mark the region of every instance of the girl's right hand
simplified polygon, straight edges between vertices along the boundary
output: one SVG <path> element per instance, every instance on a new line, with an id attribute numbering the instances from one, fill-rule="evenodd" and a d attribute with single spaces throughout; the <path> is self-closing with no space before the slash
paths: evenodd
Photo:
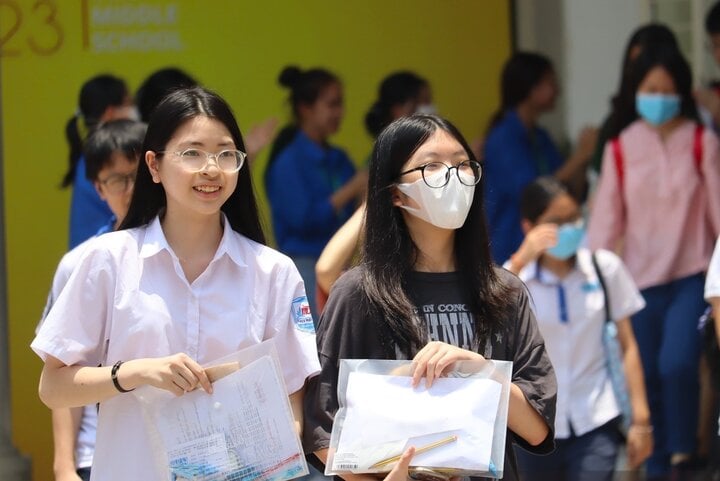
<path id="1" fill-rule="evenodd" d="M 204 370 L 199 364 L 184 353 L 179 353 L 171 356 L 160 358 L 149 358 L 136 361 L 143 364 L 136 366 L 145 384 L 169 391 L 178 396 L 194 390 L 200 385 L 208 394 L 212 394 L 212 386 Z"/>
<path id="2" fill-rule="evenodd" d="M 512 267 L 513 272 L 517 273 L 524 267 L 535 260 L 548 249 L 557 245 L 557 236 L 558 226 L 555 224 L 548 223 L 538 225 L 531 229 L 527 234 L 523 242 L 517 252 L 511 258 Z"/>

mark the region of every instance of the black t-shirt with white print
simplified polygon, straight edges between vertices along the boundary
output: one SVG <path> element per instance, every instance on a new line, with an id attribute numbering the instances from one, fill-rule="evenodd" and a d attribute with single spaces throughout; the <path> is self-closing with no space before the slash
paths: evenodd
<path id="1" fill-rule="evenodd" d="M 461 280 L 458 272 L 439 273 L 411 272 L 408 276 L 406 283 L 408 295 L 416 307 L 416 315 L 426 331 L 428 341 L 437 341 L 453 345 L 468 350 L 476 350 L 475 333 L 475 316 L 470 312 L 463 296 L 459 289 Z"/>
<path id="2" fill-rule="evenodd" d="M 426 326 L 428 339 L 444 342 L 477 352 L 490 359 L 514 361 L 512 383 L 520 388 L 530 404 L 545 420 L 550 429 L 548 436 L 540 445 L 532 446 L 509 430 L 506 439 L 504 480 L 513 481 L 518 480 L 517 467 L 512 445 L 517 444 L 534 453 L 545 454 L 553 450 L 555 404 L 557 387 L 554 373 L 535 319 L 530 307 L 525 287 L 513 274 L 498 268 L 496 272 L 502 282 L 510 288 L 511 298 L 507 319 L 498 320 L 501 328 L 490 332 L 482 348 L 474 345 L 474 330 L 475 316 L 468 310 L 460 275 L 456 273 L 411 273 L 406 277 L 405 291 L 417 309 L 417 321 Z M 317 341 L 321 367 L 321 374 L 308 380 L 304 400 L 304 418 L 303 441 L 305 452 L 310 453 L 329 447 L 334 415 L 338 409 L 337 388 L 339 359 L 401 359 L 405 357 L 391 341 L 391 335 L 383 318 L 371 304 L 361 289 L 361 266 L 350 270 L 335 284 L 324 310 L 318 322 Z"/>

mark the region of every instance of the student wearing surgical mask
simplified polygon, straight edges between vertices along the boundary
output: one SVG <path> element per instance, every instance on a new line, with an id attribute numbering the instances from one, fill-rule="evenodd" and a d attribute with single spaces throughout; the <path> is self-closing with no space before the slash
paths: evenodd
<path id="1" fill-rule="evenodd" d="M 616 323 L 620 343 L 623 349 L 623 363 L 633 415 L 627 438 L 628 467 L 635 468 L 651 454 L 653 442 L 649 411 L 638 350 L 629 317 L 643 308 L 645 303 L 622 261 L 612 252 L 602 250 L 595 252 L 595 261 L 601 273 L 597 273 L 590 250 L 580 247 L 584 232 L 580 206 L 559 181 L 551 177 L 541 177 L 526 187 L 520 201 L 522 224 L 525 238 L 520 248 L 505 265 L 526 284 L 533 302 L 533 310 L 557 375 L 558 397 L 555 425 L 556 451 L 547 456 L 534 456 L 523 451 L 517 451 L 525 481 L 537 481 L 565 479 L 577 481 L 612 481 L 618 453 L 622 442 L 618 426 L 620 410 L 606 365 L 607 359 L 602 340 L 607 304 L 612 321 Z M 605 298 L 599 274 L 605 283 L 608 294 Z"/>
<path id="2" fill-rule="evenodd" d="M 715 134 L 698 123 L 696 106 L 691 93 L 692 81 L 690 67 L 676 48 L 656 48 L 644 51 L 632 64 L 630 75 L 631 89 L 617 102 L 611 139 L 606 145 L 601 176 L 589 222 L 588 239 L 592 249 L 602 248 L 619 252 L 645 299 L 646 307 L 631 318 L 641 354 L 654 432 L 655 449 L 647 465 L 648 479 L 690 479 L 696 445 L 698 410 L 698 369 L 701 345 L 696 321 L 706 307 L 703 298 L 704 273 L 710 261 L 714 242 L 720 232 L 720 145 Z"/>
<path id="3" fill-rule="evenodd" d="M 317 338 L 322 370 L 319 376 L 309 380 L 304 405 L 304 443 L 306 452 L 314 452 L 322 462 L 326 460 L 334 416 L 338 408 L 338 359 L 413 359 L 416 363 L 413 386 L 421 382 L 429 386 L 456 361 L 492 359 L 513 361 L 503 479 L 511 481 L 518 479 L 512 444 L 519 444 L 536 453 L 547 453 L 552 450 L 556 387 L 555 376 L 521 281 L 494 265 L 490 256 L 487 227 L 484 220 L 482 170 L 466 141 L 452 124 L 436 116 L 416 115 L 395 120 L 378 136 L 369 168 L 369 184 L 360 264 L 343 275 L 334 285 L 318 325 Z M 375 480 L 373 476 L 343 475 L 348 480 Z"/>
<path id="4" fill-rule="evenodd" d="M 384 78 L 378 90 L 378 96 L 365 117 L 365 125 L 367 130 L 373 138 L 377 138 L 381 131 L 394 120 L 404 116 L 408 116 L 415 113 L 432 115 L 436 113 L 432 100 L 430 85 L 425 79 L 410 71 L 397 71 Z"/>

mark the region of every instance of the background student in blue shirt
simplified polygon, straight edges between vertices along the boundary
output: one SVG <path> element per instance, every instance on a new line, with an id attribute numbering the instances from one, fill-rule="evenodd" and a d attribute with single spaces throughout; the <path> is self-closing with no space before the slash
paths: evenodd
<path id="1" fill-rule="evenodd" d="M 501 79 L 501 107 L 493 118 L 483 147 L 484 171 L 487 217 L 490 230 L 492 256 L 497 263 L 502 263 L 518 249 L 524 237 L 519 216 L 519 201 L 522 189 L 535 179 L 543 175 L 554 175 L 569 185 L 574 195 L 581 197 L 585 188 L 585 170 L 594 150 L 597 134 L 596 129 L 585 129 L 581 132 L 575 152 L 565 161 L 547 132 L 538 125 L 538 119 L 544 113 L 553 110 L 558 93 L 556 74 L 550 60 L 540 54 L 519 52 L 513 55 L 504 66 Z"/>
<path id="2" fill-rule="evenodd" d="M 95 187 L 86 177 L 86 164 L 82 153 L 85 140 L 101 123 L 119 119 L 136 119 L 137 115 L 126 85 L 122 79 L 108 74 L 103 74 L 92 78 L 83 84 L 79 97 L 79 110 L 66 124 L 65 131 L 70 150 L 68 169 L 65 174 L 61 186 L 66 187 L 73 186 L 70 210 L 69 245 L 71 249 L 95 235 L 101 227 L 106 226 L 114 214 L 104 200 L 100 198 Z"/>
<path id="3" fill-rule="evenodd" d="M 367 175 L 363 172 L 356 174 L 354 166 L 344 151 L 328 143 L 328 137 L 338 131 L 343 114 L 342 84 L 334 74 L 319 68 L 302 71 L 296 67 L 287 67 L 280 74 L 279 82 L 291 91 L 289 102 L 292 108 L 294 122 L 282 130 L 274 141 L 265 177 L 267 193 L 271 208 L 273 226 L 278 249 L 292 258 L 304 280 L 311 309 L 315 313 L 315 265 L 322 250 L 337 229 L 352 215 L 356 204 L 366 189 Z"/>

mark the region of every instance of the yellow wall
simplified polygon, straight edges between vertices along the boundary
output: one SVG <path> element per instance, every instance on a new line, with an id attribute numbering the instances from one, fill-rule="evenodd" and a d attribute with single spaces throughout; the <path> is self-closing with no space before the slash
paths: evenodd
<path id="1" fill-rule="evenodd" d="M 133 91 L 152 70 L 169 65 L 182 67 L 227 99 L 234 108 L 242 128 L 270 116 L 287 119 L 286 94 L 275 81 L 280 70 L 287 64 L 327 67 L 343 78 L 346 96 L 346 119 L 334 142 L 345 147 L 356 161 L 363 160 L 372 146 L 361 122 L 383 76 L 396 69 L 412 69 L 431 81 L 439 112 L 453 120 L 469 138 L 480 133 L 497 101 L 499 69 L 510 48 L 508 0 L 369 0 L 357 1 L 307 0 L 302 1 L 166 0 L 0 0 L 0 56 L 8 261 L 10 351 L 14 440 L 19 449 L 34 459 L 34 480 L 51 480 L 51 434 L 49 412 L 37 399 L 36 388 L 42 362 L 28 349 L 56 264 L 67 246 L 69 192 L 57 188 L 66 165 L 67 148 L 63 135 L 64 124 L 75 109 L 81 83 L 97 73 L 108 72 L 124 77 Z M 118 16 L 104 16 L 104 7 L 135 7 Z M 258 186 L 266 158 L 262 155 L 253 167 Z"/>

